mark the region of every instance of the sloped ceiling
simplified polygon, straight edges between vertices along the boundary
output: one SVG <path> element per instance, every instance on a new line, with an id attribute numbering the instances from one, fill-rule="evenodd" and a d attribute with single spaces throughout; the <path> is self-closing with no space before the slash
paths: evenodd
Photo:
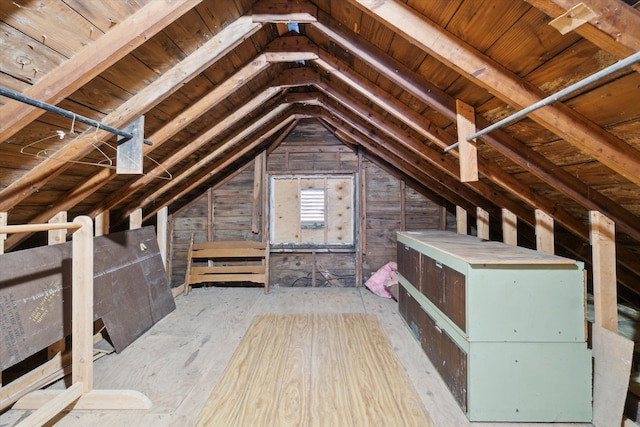
<path id="1" fill-rule="evenodd" d="M 589 261 L 589 210 L 598 210 L 616 222 L 619 294 L 637 305 L 640 293 L 640 101 L 640 65 L 634 64 L 580 91 L 478 140 L 479 181 L 461 183 L 457 149 L 444 154 L 443 149 L 457 141 L 456 100 L 474 107 L 479 130 L 640 50 L 640 13 L 632 1 L 610 0 L 408 0 L 323 0 L 311 1 L 295 0 L 131 0 L 100 2 L 88 0 L 17 0 L 0 2 L 0 86 L 120 129 L 144 115 L 145 137 L 154 144 L 145 147 L 144 176 L 118 175 L 111 166 L 117 143 L 111 133 L 0 96 L 0 212 L 8 212 L 9 223 L 44 222 L 60 211 L 94 216 L 109 209 L 114 224 L 141 207 L 147 219 L 165 205 L 174 211 L 278 141 L 301 119 L 319 120 L 344 142 L 377 161 L 389 165 L 429 197 L 465 208 L 473 217 L 476 206 L 490 212 L 494 233 L 499 236 L 502 208 L 516 214 L 526 235 L 535 223 L 534 209 L 539 209 L 554 217 L 557 252 Z M 579 26 L 569 10 L 579 3 L 593 12 L 591 20 Z M 563 15 L 565 35 L 548 22 Z M 11 236 L 5 245 L 12 248 L 25 236 Z"/>

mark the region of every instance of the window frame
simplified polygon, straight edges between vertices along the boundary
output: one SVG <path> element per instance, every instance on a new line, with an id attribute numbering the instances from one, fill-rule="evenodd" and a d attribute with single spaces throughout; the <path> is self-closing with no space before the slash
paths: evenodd
<path id="1" fill-rule="evenodd" d="M 355 251 L 356 229 L 355 207 L 356 203 L 356 173 L 349 173 L 339 174 L 335 173 L 327 174 L 319 173 L 317 174 L 269 174 L 269 204 L 268 208 L 269 218 L 269 240 L 271 249 L 285 251 L 324 251 Z M 303 229 L 300 208 L 301 202 L 300 198 L 301 190 L 314 188 L 304 188 L 301 183 L 305 180 L 324 180 L 324 218 L 323 227 L 325 236 L 322 242 L 302 241 L 302 231 L 318 231 L 318 228 Z M 276 218 L 276 180 L 294 180 L 298 181 L 297 206 L 298 230 L 298 241 L 274 241 L 278 230 L 278 222 Z M 326 184 L 331 180 L 348 180 L 349 192 L 348 209 L 343 209 L 342 213 L 349 211 L 348 228 L 342 236 L 348 241 L 330 240 L 328 236 L 330 232 L 336 233 L 332 229 L 331 216 L 332 212 L 331 197 L 329 190 L 330 186 Z"/>

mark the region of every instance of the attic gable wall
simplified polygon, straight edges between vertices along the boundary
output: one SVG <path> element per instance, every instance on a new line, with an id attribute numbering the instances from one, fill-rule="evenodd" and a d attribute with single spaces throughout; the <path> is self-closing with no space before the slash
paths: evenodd
<path id="1" fill-rule="evenodd" d="M 313 174 L 338 173 L 356 173 L 363 181 L 365 214 L 355 218 L 357 225 L 362 224 L 365 228 L 360 240 L 363 250 L 363 263 L 362 272 L 364 280 L 384 264 L 396 260 L 395 232 L 402 230 L 438 229 L 442 226 L 444 209 L 399 179 L 366 158 L 359 159 L 357 153 L 337 139 L 318 120 L 303 120 L 293 129 L 279 146 L 270 151 L 266 161 L 268 174 L 295 173 Z M 195 241 L 216 240 L 261 240 L 267 236 L 261 231 L 253 233 L 251 229 L 253 211 L 255 166 L 255 159 L 240 170 L 224 183 L 204 193 L 194 202 L 173 216 L 171 267 L 172 286 L 178 286 L 183 283 L 187 252 L 190 236 L 194 232 Z M 317 270 L 317 284 L 348 286 L 354 286 L 357 260 L 355 251 L 343 253 L 316 253 L 294 251 L 281 253 L 275 252 L 271 255 L 271 283 L 283 286 L 301 286 L 310 285 L 314 262 Z M 324 268 L 336 279 L 328 283 L 319 271 Z M 259 208 L 258 222 L 262 223 L 264 208 Z M 450 230 L 454 222 L 450 214 L 448 224 Z"/>

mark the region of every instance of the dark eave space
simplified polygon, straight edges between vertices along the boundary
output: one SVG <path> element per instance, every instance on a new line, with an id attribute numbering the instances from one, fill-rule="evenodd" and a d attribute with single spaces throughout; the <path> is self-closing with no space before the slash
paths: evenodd
<path id="1" fill-rule="evenodd" d="M 144 115 L 144 137 L 154 144 L 144 146 L 143 175 L 121 175 L 112 167 L 118 141 L 106 131 L 0 96 L 0 213 L 6 212 L 9 224 L 45 222 L 61 211 L 94 217 L 109 210 L 113 227 L 124 224 L 131 213 L 142 208 L 145 221 L 152 221 L 158 210 L 166 206 L 174 213 L 252 161 L 260 152 L 274 150 L 299 123 L 318 122 L 347 146 L 406 181 L 419 192 L 454 212 L 461 206 L 474 218 L 478 207 L 489 213 L 492 238 L 501 239 L 504 210 L 516 215 L 521 245 L 535 247 L 536 209 L 553 218 L 556 253 L 590 262 L 590 211 L 598 211 L 615 223 L 618 291 L 621 298 L 637 306 L 640 299 L 640 64 L 626 67 L 557 102 L 476 140 L 478 179 L 462 182 L 460 173 L 470 168 L 458 149 L 443 151 L 458 141 L 460 108 L 467 105 L 479 130 L 640 51 L 640 13 L 634 0 L 582 0 L 595 17 L 581 24 L 566 15 L 576 0 L 412 0 L 406 1 L 338 0 L 191 0 L 185 1 L 141 0 L 100 2 L 83 0 L 20 0 L 0 2 L 1 87 L 120 129 Z M 5 251 L 18 248 L 28 235 L 11 235 L 5 242 Z"/>

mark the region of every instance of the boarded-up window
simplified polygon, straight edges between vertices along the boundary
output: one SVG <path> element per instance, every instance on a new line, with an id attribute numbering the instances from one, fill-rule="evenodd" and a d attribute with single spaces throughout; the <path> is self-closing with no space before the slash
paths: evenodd
<path id="1" fill-rule="evenodd" d="M 270 200 L 271 206 L 270 235 L 272 244 L 321 245 L 352 245 L 354 240 L 353 212 L 354 180 L 352 175 L 330 176 L 288 176 L 271 176 L 271 195 Z"/>

